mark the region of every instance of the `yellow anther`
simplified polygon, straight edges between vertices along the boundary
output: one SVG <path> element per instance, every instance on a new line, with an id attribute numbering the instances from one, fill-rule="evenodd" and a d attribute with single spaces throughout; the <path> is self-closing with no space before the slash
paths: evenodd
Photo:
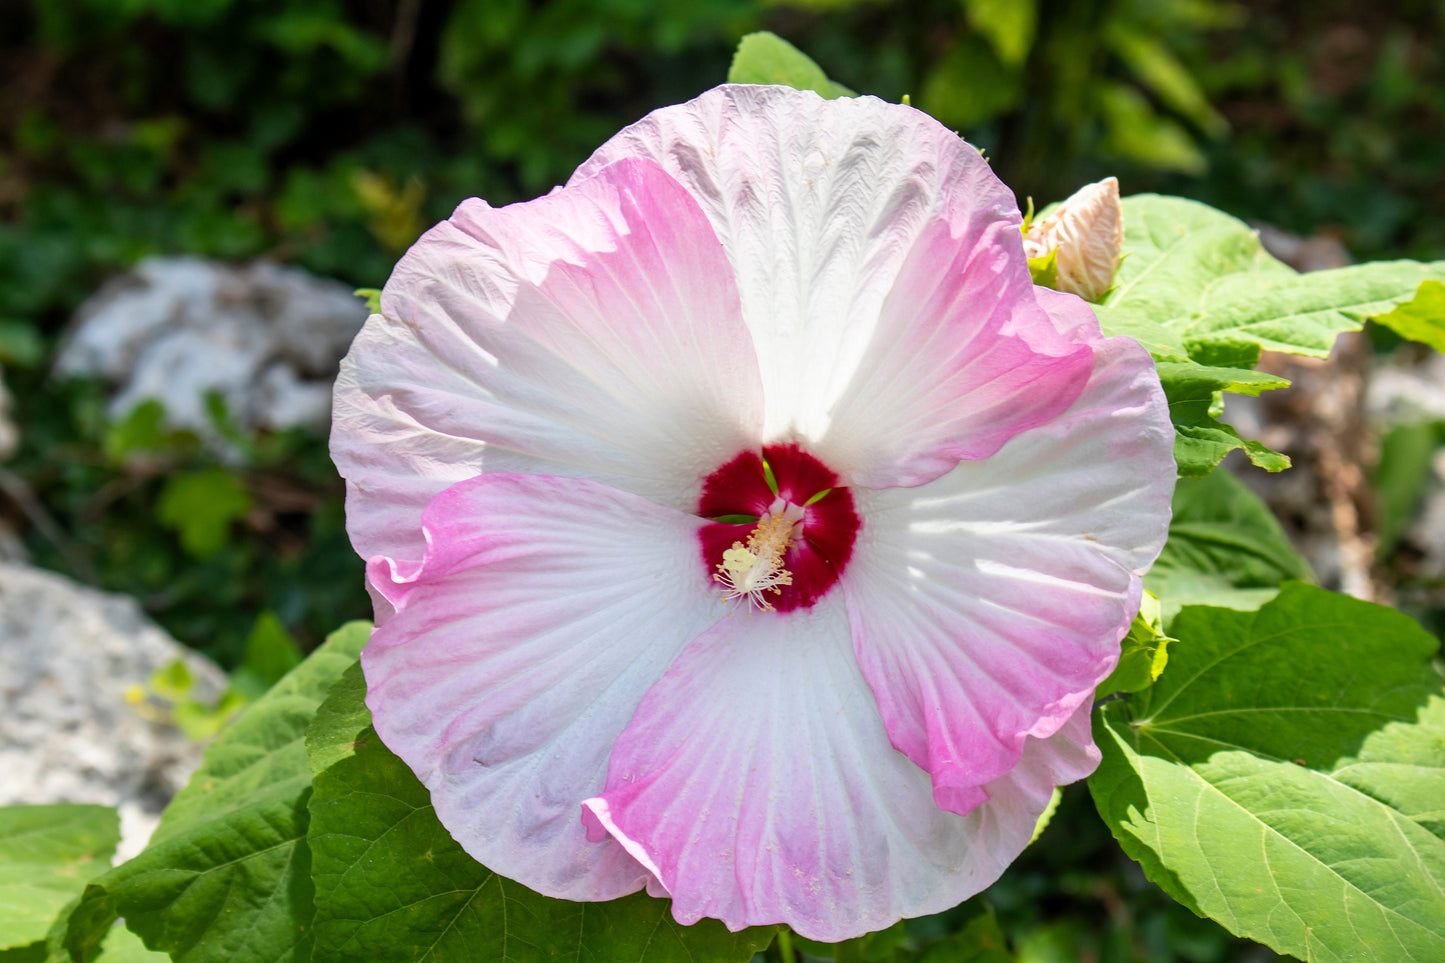
<path id="1" fill-rule="evenodd" d="M 764 597 L 764 592 L 781 593 L 781 587 L 792 584 L 792 576 L 783 566 L 783 558 L 791 542 L 795 522 L 780 511 L 761 518 L 745 543 L 738 541 L 724 551 L 722 560 L 717 566 L 716 580 L 725 586 L 722 595 L 725 600 L 748 598 L 751 603 L 769 611 L 775 607 Z"/>

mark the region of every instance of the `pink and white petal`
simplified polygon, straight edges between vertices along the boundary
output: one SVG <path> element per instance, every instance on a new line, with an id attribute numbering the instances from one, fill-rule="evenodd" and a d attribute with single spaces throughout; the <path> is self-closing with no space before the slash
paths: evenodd
<path id="1" fill-rule="evenodd" d="M 1092 703 L 1084 702 L 1056 732 L 1047 737 L 1026 739 L 1017 765 L 1007 773 L 983 786 L 986 799 L 966 816 L 981 841 L 987 840 L 993 852 L 1007 865 L 1031 839 L 1038 818 L 1050 802 L 1054 788 L 1088 777 L 1097 767 L 1102 756 L 1093 741 L 1091 727 Z M 1020 836 L 1026 819 L 1032 819 L 1021 841 Z"/>
<path id="2" fill-rule="evenodd" d="M 605 485 L 583 479 L 491 473 L 454 485 L 429 503 L 422 520 L 428 551 L 419 567 L 374 558 L 368 575 L 396 612 L 373 635 L 361 656 L 376 731 L 429 788 L 439 820 L 470 854 L 495 871 L 550 896 L 581 900 L 611 899 L 641 888 L 649 875 L 619 844 L 587 842 L 579 804 L 603 789 L 609 752 L 644 694 L 685 646 L 727 612 L 695 555 L 699 520 Z"/>
<path id="3" fill-rule="evenodd" d="M 1139 605 L 1142 575 L 1157 557 L 1167 533 L 1174 476 L 1171 425 L 1151 359 L 1134 341 L 1120 338 L 1096 341 L 1094 374 L 1084 392 L 1063 416 L 1017 435 L 990 459 L 963 462 L 938 480 L 915 489 L 853 490 L 863 527 L 843 582 L 858 657 L 894 746 L 932 774 L 938 805 L 964 813 L 984 799 L 982 786 L 1015 768 L 1026 737 L 1048 737 L 1093 696 L 1093 690 L 1118 660 L 1118 645 Z"/>
<path id="4" fill-rule="evenodd" d="M 830 427 L 815 446 L 818 457 L 841 473 L 849 484 L 873 488 L 910 487 L 936 479 L 962 459 L 988 458 L 1014 435 L 1060 415 L 1078 397 L 1090 375 L 1094 363 L 1090 346 L 1061 339 L 1049 315 L 1035 301 L 1035 289 L 1018 251 L 1018 229 L 1005 219 L 993 222 L 976 238 L 958 235 L 958 224 L 939 216 L 920 233 L 882 307 L 874 339 L 832 411 Z"/>
<path id="5" fill-rule="evenodd" d="M 1050 322 L 1063 341 L 1083 343 L 1092 345 L 1105 339 L 1100 324 L 1091 306 L 1078 296 L 1035 285 L 1034 294 L 1039 305 L 1048 314 Z"/>
<path id="6" fill-rule="evenodd" d="M 1034 775 L 1016 785 L 999 783 L 1010 803 L 963 817 L 935 807 L 927 774 L 890 747 L 870 693 L 853 657 L 844 607 L 836 596 L 787 615 L 737 612 L 691 644 L 646 696 L 613 750 L 605 791 L 586 803 L 594 839 L 608 833 L 648 866 L 673 900 L 673 914 L 684 925 L 712 916 L 732 928 L 783 922 L 810 939 L 837 941 L 886 927 L 902 917 L 941 911 L 988 886 L 1023 848 L 1053 786 L 1039 792 Z M 1085 771 L 1050 759 L 1041 769 L 1077 775 Z"/>
<path id="7" fill-rule="evenodd" d="M 399 263 L 381 296 L 382 313 L 371 317 L 344 361 L 336 389 L 331 451 L 348 484 L 349 528 L 359 554 L 420 559 L 419 514 L 432 495 L 483 470 L 552 474 L 596 479 L 678 509 L 693 509 L 704 474 L 761 438 L 762 392 L 751 338 L 744 323 L 730 265 L 706 218 L 690 195 L 655 163 L 636 158 L 621 161 L 546 197 L 496 210 L 472 199 L 421 239 Z"/>
<path id="8" fill-rule="evenodd" d="M 954 244 L 969 252 L 1008 248 L 1008 258 L 981 257 L 972 285 L 991 271 L 1010 296 L 1029 285 L 1015 200 L 975 149 L 924 113 L 869 97 L 823 100 L 814 94 L 773 86 L 725 85 L 687 103 L 658 110 L 615 136 L 578 169 L 573 181 L 588 177 L 624 156 L 646 156 L 658 162 L 696 196 L 736 269 L 744 314 L 757 345 L 767 405 L 766 440 L 814 443 L 828 434 L 838 399 L 864 390 L 854 382 L 880 344 L 891 347 L 903 328 L 914 345 L 934 318 L 903 319 L 899 302 L 885 321 L 885 305 L 911 258 L 911 277 L 925 271 L 942 238 L 923 236 L 941 218 Z M 829 464 L 850 481 L 852 465 Z"/>

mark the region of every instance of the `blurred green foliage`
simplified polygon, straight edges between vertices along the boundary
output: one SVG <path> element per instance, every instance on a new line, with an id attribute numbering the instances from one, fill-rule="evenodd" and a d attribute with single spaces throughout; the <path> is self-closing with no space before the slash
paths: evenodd
<path id="1" fill-rule="evenodd" d="M 1353 0 L 645 0 L 19 0 L 0 5 L 0 354 L 24 438 L 20 452 L 1 468 L 0 517 L 21 532 L 36 562 L 138 598 L 174 635 L 233 669 L 234 689 L 222 706 L 191 705 L 185 678 L 165 676 L 154 685 L 199 732 L 212 728 L 343 621 L 369 614 L 360 565 L 345 537 L 341 487 L 320 438 L 301 432 L 249 436 L 213 405 L 215 427 L 231 448 L 224 460 L 193 434 L 169 429 L 158 405 L 144 405 L 112 424 L 101 385 L 53 382 L 46 366 L 73 309 L 106 278 L 148 255 L 181 253 L 231 260 L 272 257 L 370 289 L 381 285 L 401 250 L 468 195 L 499 204 L 546 192 L 620 126 L 723 81 L 741 35 L 770 29 L 798 46 L 841 85 L 926 109 L 985 149 L 999 174 L 1021 195 L 1048 201 L 1109 173 L 1119 175 L 1126 193 L 1163 189 L 1302 233 L 1331 231 L 1359 256 L 1445 257 L 1445 52 L 1445 6 L 1429 0 L 1366 4 Z M 953 945 L 1007 938 L 988 959 L 1138 961 L 1271 959 L 1167 899 L 1121 854 L 1076 786 L 1042 838 L 982 901 L 869 938 L 852 958 L 952 960 Z M 1380 472 L 1389 541 L 1399 537 L 1442 436 L 1433 424 L 1389 438 Z"/>

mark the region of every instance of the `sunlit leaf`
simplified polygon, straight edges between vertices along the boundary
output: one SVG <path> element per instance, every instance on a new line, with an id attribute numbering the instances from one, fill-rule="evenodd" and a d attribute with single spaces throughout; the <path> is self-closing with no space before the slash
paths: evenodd
<path id="1" fill-rule="evenodd" d="M 1426 961 L 1445 959 L 1445 700 L 1440 677 L 1428 666 L 1439 641 L 1399 612 L 1293 582 L 1256 612 L 1189 607 L 1174 620 L 1170 664 L 1155 686 L 1105 707 L 1094 730 L 1105 759 L 1089 782 L 1099 811 L 1124 848 L 1156 883 L 1196 912 L 1215 918 L 1233 932 L 1307 960 Z"/>
<path id="2" fill-rule="evenodd" d="M 747 34 L 740 40 L 727 77 L 728 83 L 778 85 L 813 91 L 828 99 L 855 95 L 853 91 L 829 79 L 818 64 L 791 44 L 771 32 L 764 31 Z"/>
<path id="3" fill-rule="evenodd" d="M 1097 688 L 1097 694 L 1102 697 L 1113 693 L 1138 691 L 1152 684 L 1159 676 L 1167 664 L 1168 644 L 1173 640 L 1164 632 L 1159 601 L 1152 593 L 1146 591 L 1143 595 L 1140 609 L 1122 643 L 1120 659 L 1114 670 Z"/>
<path id="4" fill-rule="evenodd" d="M 330 686 L 355 659 L 370 632 L 365 622 L 346 625 L 223 732 L 207 752 L 202 766 L 165 810 L 151 843 L 142 853 L 91 883 L 72 918 L 65 944 L 75 953 L 84 953 L 102 939 L 117 915 L 152 948 L 163 950 L 182 963 L 282 963 L 302 963 L 310 958 L 313 892 L 310 874 L 311 857 L 305 841 L 312 774 L 303 734 Z"/>
<path id="5" fill-rule="evenodd" d="M 1297 554 L 1268 506 L 1235 477 L 1221 470 L 1199 479 L 1180 479 L 1175 491 L 1169 537 L 1158 560 L 1145 577 L 1146 588 L 1159 597 L 1165 626 L 1183 606 L 1203 604 L 1253 609 L 1273 597 L 1282 583 L 1291 580 L 1309 581 L 1313 577 L 1305 560 Z"/>
<path id="6" fill-rule="evenodd" d="M 109 869 L 109 862 L 120 838 L 117 812 L 109 806 L 60 804 L 56 805 L 17 805 L 0 808 L 0 950 L 24 946 L 44 939 L 55 915 L 82 891 L 88 879 Z"/>
<path id="7" fill-rule="evenodd" d="M 1338 334 L 1359 329 L 1367 318 L 1390 312 L 1398 302 L 1411 298 L 1428 277 L 1445 277 L 1445 262 L 1428 264 L 1412 261 L 1375 262 L 1304 274 L 1274 273 L 1269 276 L 1228 276 L 1201 288 L 1198 316 L 1188 323 L 1187 336 L 1198 339 L 1252 341 L 1266 349 L 1322 357 L 1328 354 Z"/>
<path id="8" fill-rule="evenodd" d="M 1286 387 L 1290 382 L 1275 376 L 1243 369 L 1211 367 L 1191 362 L 1159 362 L 1157 366 L 1176 431 L 1175 457 L 1181 477 L 1198 477 L 1208 473 L 1232 450 L 1243 449 L 1254 465 L 1269 471 L 1279 471 L 1289 467 L 1290 459 L 1258 442 L 1242 438 L 1234 428 L 1218 419 L 1222 393 L 1227 392 L 1257 395 L 1262 391 Z"/>
<path id="9" fill-rule="evenodd" d="M 1393 330 L 1405 338 L 1426 344 L 1438 351 L 1445 351 L 1445 284 L 1437 280 L 1426 280 L 1420 285 L 1412 299 L 1400 303 L 1385 313 L 1373 316 L 1372 320 Z"/>

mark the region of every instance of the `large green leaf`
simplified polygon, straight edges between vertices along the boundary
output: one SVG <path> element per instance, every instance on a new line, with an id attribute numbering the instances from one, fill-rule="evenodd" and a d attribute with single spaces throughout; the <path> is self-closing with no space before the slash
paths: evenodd
<path id="1" fill-rule="evenodd" d="M 1256 465 L 1275 471 L 1288 467 L 1288 459 L 1257 442 L 1244 440 L 1233 427 L 1219 420 L 1223 392 L 1257 393 L 1288 384 L 1282 379 L 1248 373 L 1258 358 L 1259 346 L 1246 337 L 1196 336 L 1193 330 L 1206 289 L 1221 279 L 1235 277 L 1256 282 L 1275 276 L 1293 277 L 1295 272 L 1267 255 L 1247 225 L 1206 205 L 1184 199 L 1152 195 L 1137 195 L 1122 199 L 1126 232 L 1123 257 L 1115 285 L 1095 309 L 1105 334 L 1135 337 L 1157 359 L 1176 431 L 1175 455 L 1181 476 L 1198 477 L 1210 472 L 1231 451 L 1243 448 Z"/>
<path id="2" fill-rule="evenodd" d="M 1270 509 L 1240 481 L 1222 470 L 1200 479 L 1181 479 L 1175 489 L 1169 537 L 1155 565 L 1145 577 L 1145 587 L 1159 597 L 1166 626 L 1183 606 L 1203 604 L 1252 609 L 1273 597 L 1280 585 L 1289 580 L 1312 581 L 1312 574 L 1306 561 L 1296 553 Z"/>
<path id="3" fill-rule="evenodd" d="M 1293 271 L 1264 252 L 1254 232 L 1246 224 L 1207 205 L 1181 198 L 1147 194 L 1122 198 L 1125 230 L 1124 255 L 1115 285 L 1096 309 L 1106 333 L 1114 334 L 1112 322 L 1116 314 L 1146 318 L 1178 335 L 1188 327 L 1199 311 L 1205 288 L 1219 279 L 1237 274 L 1256 275 L 1278 274 L 1293 275 Z"/>
<path id="4" fill-rule="evenodd" d="M 771 32 L 763 31 L 745 35 L 738 44 L 727 78 L 729 83 L 789 86 L 801 90 L 811 90 L 828 99 L 855 95 L 852 90 L 829 79 L 820 66 L 796 47 Z"/>
<path id="5" fill-rule="evenodd" d="M 385 961 L 566 959 L 599 963 L 748 960 L 773 939 L 773 927 L 731 933 L 713 919 L 686 928 L 673 921 L 668 902 L 641 893 L 605 903 L 578 903 L 544 897 L 487 869 L 464 852 L 435 817 L 427 790 L 375 734 L 364 705 L 365 683 L 357 664 L 336 683 L 306 736 L 313 763 L 325 768 L 316 775 L 309 835 L 316 895 L 315 961 Z"/>
<path id="6" fill-rule="evenodd" d="M 1389 328 L 1404 337 L 1427 344 L 1439 351 L 1445 351 L 1445 284 L 1437 280 L 1426 280 L 1420 286 L 1413 298 L 1394 307 L 1391 311 L 1373 317 L 1374 321 Z"/>
<path id="7" fill-rule="evenodd" d="M 56 917 L 43 941 L 33 944 L 13 957 L 0 951 L 0 963 L 77 963 L 170 963 L 169 954 L 147 949 L 141 939 L 116 920 L 103 903 L 86 903 L 88 914 L 92 914 L 90 927 L 76 927 L 94 935 L 82 952 L 74 956 L 66 947 L 67 934 L 72 928 L 72 915 L 83 901 L 78 894 Z"/>
<path id="8" fill-rule="evenodd" d="M 1098 809 L 1127 853 L 1141 863 L 1147 875 L 1185 905 L 1240 934 L 1305 959 L 1395 962 L 1445 960 L 1445 706 L 1440 677 L 1428 666 L 1439 642 L 1399 612 L 1293 582 L 1257 612 L 1191 606 L 1175 619 L 1169 665 L 1154 687 L 1105 707 L 1094 728 L 1104 761 L 1089 783 Z"/>
<path id="9" fill-rule="evenodd" d="M 309 850 L 305 844 L 311 776 L 303 735 L 328 689 L 357 656 L 370 631 L 366 623 L 351 623 L 332 635 L 326 643 L 245 712 L 208 750 L 202 766 L 166 809 L 148 849 L 90 885 L 72 919 L 66 943 L 73 955 L 89 953 L 117 914 L 150 946 L 188 963 L 303 961 L 309 959 L 313 908 Z"/>
<path id="10" fill-rule="evenodd" d="M 67 903 L 80 894 L 88 880 L 109 868 L 109 861 L 119 841 L 119 823 L 115 809 L 106 806 L 65 804 L 59 805 L 19 805 L 0 808 L 0 949 L 21 947 L 44 939 L 54 917 Z"/>
<path id="11" fill-rule="evenodd" d="M 1267 254 L 1247 224 L 1203 204 L 1176 197 L 1142 194 L 1122 199 L 1125 227 L 1124 254 L 1116 284 L 1096 310 L 1107 334 L 1128 334 L 1146 324 L 1158 327 L 1141 340 L 1162 360 L 1182 361 L 1176 347 L 1183 344 L 1194 360 L 1205 361 L 1200 352 L 1221 343 L 1258 345 L 1264 349 L 1317 356 L 1327 355 L 1338 333 L 1358 329 L 1366 318 L 1391 311 L 1397 303 L 1413 298 L 1424 280 L 1445 278 L 1445 262 L 1427 264 L 1411 261 L 1378 262 L 1301 275 Z"/>
<path id="12" fill-rule="evenodd" d="M 1159 361 L 1157 367 L 1176 432 L 1174 453 L 1179 474 L 1187 478 L 1203 476 L 1211 471 L 1231 451 L 1243 448 L 1253 464 L 1270 471 L 1279 471 L 1291 465 L 1288 458 L 1256 441 L 1243 439 L 1232 427 L 1218 420 L 1224 392 L 1257 395 L 1264 391 L 1289 386 L 1286 379 L 1245 368 L 1212 366 L 1191 361 L 1183 362 Z M 1256 346 L 1253 357 L 1259 357 Z"/>
<path id="13" fill-rule="evenodd" d="M 1186 336 L 1201 341 L 1227 340 L 1256 342 L 1264 349 L 1325 357 L 1341 332 L 1358 330 L 1367 318 L 1389 312 L 1400 302 L 1411 298 L 1426 279 L 1445 276 L 1445 263 L 1427 264 L 1411 261 L 1369 263 L 1307 274 L 1273 273 L 1266 277 L 1248 274 L 1225 277 L 1205 289 L 1198 316 L 1188 327 Z"/>

